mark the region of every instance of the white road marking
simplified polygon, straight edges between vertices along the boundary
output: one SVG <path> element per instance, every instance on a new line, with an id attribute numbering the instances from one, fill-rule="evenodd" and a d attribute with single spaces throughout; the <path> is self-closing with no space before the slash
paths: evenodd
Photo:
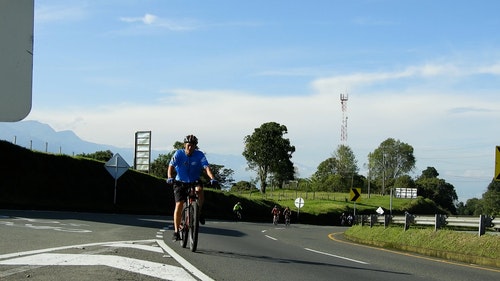
<path id="1" fill-rule="evenodd" d="M 345 257 L 340 256 L 331 254 L 329 253 L 319 251 L 307 248 L 304 249 L 312 252 L 321 254 L 334 257 L 337 258 L 346 260 L 351 261 L 356 263 L 365 264 L 369 264 L 369 263 L 352 259 Z"/>
<path id="2" fill-rule="evenodd" d="M 75 228 L 70 228 L 66 226 L 74 227 L 89 226 L 85 224 L 66 223 L 62 223 L 58 221 L 47 220 L 39 219 L 35 219 L 19 217 L 9 217 L 16 221 L 26 221 L 31 223 L 20 224 L 16 224 L 13 222 L 8 222 L 0 221 L 0 224 L 3 225 L 17 227 L 25 227 L 38 230 L 52 230 L 65 232 L 80 233 L 88 233 L 92 232 L 91 230 Z M 43 224 L 47 224 L 58 225 L 56 226 L 38 225 L 34 225 L 33 223 Z M 6 218 L 1 216 L 0 216 L 0 218 Z"/>
<path id="3" fill-rule="evenodd" d="M 77 266 L 95 266 L 102 265 L 140 274 L 162 279 L 168 276 L 168 280 L 197 280 L 190 275 L 190 274 L 180 267 L 124 257 L 108 255 L 67 254 L 58 254 L 44 253 L 31 256 L 17 258 L 8 260 L 0 261 L 0 265 L 27 265 L 44 266 L 61 265 L 66 266 L 70 265 Z"/>
<path id="4" fill-rule="evenodd" d="M 45 266 L 70 265 L 103 265 L 159 278 L 165 280 L 193 280 L 214 281 L 210 277 L 206 275 L 180 256 L 162 240 L 149 239 L 151 240 L 125 241 L 94 243 L 66 246 L 37 250 L 13 253 L 0 255 L 0 265 L 24 265 L 0 272 L 0 277 L 5 277 L 10 275 Z M 122 247 L 133 248 L 160 253 L 166 252 L 168 254 L 163 257 L 173 257 L 182 267 L 163 264 L 124 257 L 109 255 L 99 255 L 98 253 L 106 251 L 101 249 L 93 252 L 95 254 L 56 254 L 51 252 L 75 248 L 84 249 L 92 246 L 115 247 Z M 148 243 L 156 243 L 159 247 L 144 245 Z"/>
<path id="5" fill-rule="evenodd" d="M 179 255 L 172 249 L 166 245 L 166 243 L 162 240 L 157 240 L 158 245 L 166 252 L 178 262 L 187 270 L 190 272 L 199 279 L 203 281 L 214 281 L 214 280 L 199 270 Z"/>
<path id="6" fill-rule="evenodd" d="M 84 248 L 94 246 L 100 246 L 110 244 L 108 245 L 119 243 L 147 243 L 156 242 L 156 240 L 147 239 L 149 240 L 124 241 L 108 242 L 90 243 L 86 244 L 74 245 L 58 247 L 29 251 L 14 253 L 0 255 L 0 260 L 10 258 L 36 254 L 56 251 L 69 249 L 74 248 Z"/>
<path id="7" fill-rule="evenodd" d="M 275 240 L 275 241 L 278 240 L 278 239 L 268 235 L 266 235 L 264 236 L 270 239 Z"/>
<path id="8" fill-rule="evenodd" d="M 103 246 L 112 247 L 127 248 L 131 248 L 143 250 L 153 252 L 159 253 L 163 253 L 163 251 L 161 248 L 153 246 L 137 244 L 125 243 L 113 243 L 111 244 L 105 245 Z"/>

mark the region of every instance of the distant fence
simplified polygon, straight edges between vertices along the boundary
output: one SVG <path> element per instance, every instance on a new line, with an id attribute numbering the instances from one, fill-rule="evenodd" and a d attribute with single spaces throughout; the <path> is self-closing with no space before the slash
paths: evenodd
<path id="1" fill-rule="evenodd" d="M 471 228 L 478 229 L 479 236 L 484 235 L 487 229 L 492 229 L 496 231 L 500 231 L 500 218 L 495 218 L 490 216 L 482 215 L 477 217 L 469 216 L 449 216 L 441 214 L 437 214 L 433 216 L 414 215 L 407 213 L 401 216 L 381 215 L 359 215 L 355 218 L 357 224 L 373 226 L 383 224 L 386 228 L 391 224 L 395 224 L 404 225 L 404 229 L 405 231 L 409 229 L 411 225 L 419 225 L 434 226 L 435 231 L 444 227 Z"/>

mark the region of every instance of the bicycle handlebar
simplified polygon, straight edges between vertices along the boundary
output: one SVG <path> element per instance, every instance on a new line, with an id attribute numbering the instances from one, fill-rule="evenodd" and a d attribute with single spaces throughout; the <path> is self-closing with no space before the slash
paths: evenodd
<path id="1" fill-rule="evenodd" d="M 210 182 L 207 184 L 203 184 L 203 182 L 199 180 L 198 180 L 194 182 L 188 183 L 176 180 L 177 179 L 172 179 L 172 182 L 170 183 L 169 184 L 168 179 L 166 179 L 166 181 L 167 185 L 174 186 L 172 185 L 179 184 L 189 186 L 199 186 L 197 185 L 203 186 L 207 186 L 209 185 L 213 187 L 217 187 L 220 185 L 218 181 L 213 182 L 215 183 Z"/>

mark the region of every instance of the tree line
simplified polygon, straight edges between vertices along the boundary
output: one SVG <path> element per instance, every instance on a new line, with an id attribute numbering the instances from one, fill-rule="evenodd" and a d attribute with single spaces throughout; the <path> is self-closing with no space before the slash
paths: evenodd
<path id="1" fill-rule="evenodd" d="M 371 193 L 376 193 L 384 195 L 389 194 L 396 188 L 414 188 L 418 189 L 418 195 L 431 200 L 444 211 L 453 214 L 470 215 L 485 214 L 496 215 L 500 214 L 500 182 L 492 181 L 481 199 L 473 198 L 464 203 L 458 201 L 458 197 L 453 185 L 440 178 L 437 169 L 433 167 L 427 167 L 417 178 L 413 178 L 409 175 L 415 168 L 416 161 L 413 146 L 390 137 L 384 141 L 373 151 L 368 154 L 368 178 L 360 174 L 357 160 L 351 148 L 344 144 L 340 144 L 332 154 L 318 165 L 315 173 L 309 178 L 300 178 L 293 163 L 292 158 L 295 148 L 285 136 L 288 132 L 287 127 L 275 122 L 268 122 L 254 129 L 253 133 L 243 137 L 244 149 L 242 153 L 247 162 L 248 168 L 256 173 L 256 179 L 252 182 L 243 181 L 235 182 L 233 178 L 234 171 L 221 165 L 211 164 L 211 169 L 223 188 L 228 188 L 234 190 L 243 190 L 258 189 L 261 193 L 265 193 L 268 186 L 281 188 L 291 182 L 295 182 L 304 189 L 308 191 L 348 192 L 352 187 L 361 187 Z M 164 178 L 168 164 L 175 151 L 183 148 L 183 143 L 178 141 L 173 144 L 173 150 L 165 154 L 161 154 L 151 163 L 150 174 Z M 109 160 L 114 155 L 109 151 L 81 155 L 105 161 Z M 202 181 L 208 181 L 207 175 L 202 174 Z"/>

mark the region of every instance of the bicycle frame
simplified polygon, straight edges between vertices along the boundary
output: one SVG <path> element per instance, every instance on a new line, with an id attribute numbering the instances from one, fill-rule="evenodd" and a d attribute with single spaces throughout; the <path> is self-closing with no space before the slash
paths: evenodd
<path id="1" fill-rule="evenodd" d="M 274 214 L 273 219 L 273 223 L 274 225 L 278 225 L 279 221 L 279 214 Z"/>
<path id="2" fill-rule="evenodd" d="M 186 248 L 189 239 L 189 246 L 191 251 L 194 252 L 196 251 L 198 242 L 199 224 L 199 208 L 198 197 L 196 193 L 196 183 L 192 183 L 188 184 L 184 183 L 180 183 L 188 186 L 185 198 L 185 201 L 182 212 L 180 228 L 180 234 L 181 238 L 180 242 L 182 247 Z"/>

